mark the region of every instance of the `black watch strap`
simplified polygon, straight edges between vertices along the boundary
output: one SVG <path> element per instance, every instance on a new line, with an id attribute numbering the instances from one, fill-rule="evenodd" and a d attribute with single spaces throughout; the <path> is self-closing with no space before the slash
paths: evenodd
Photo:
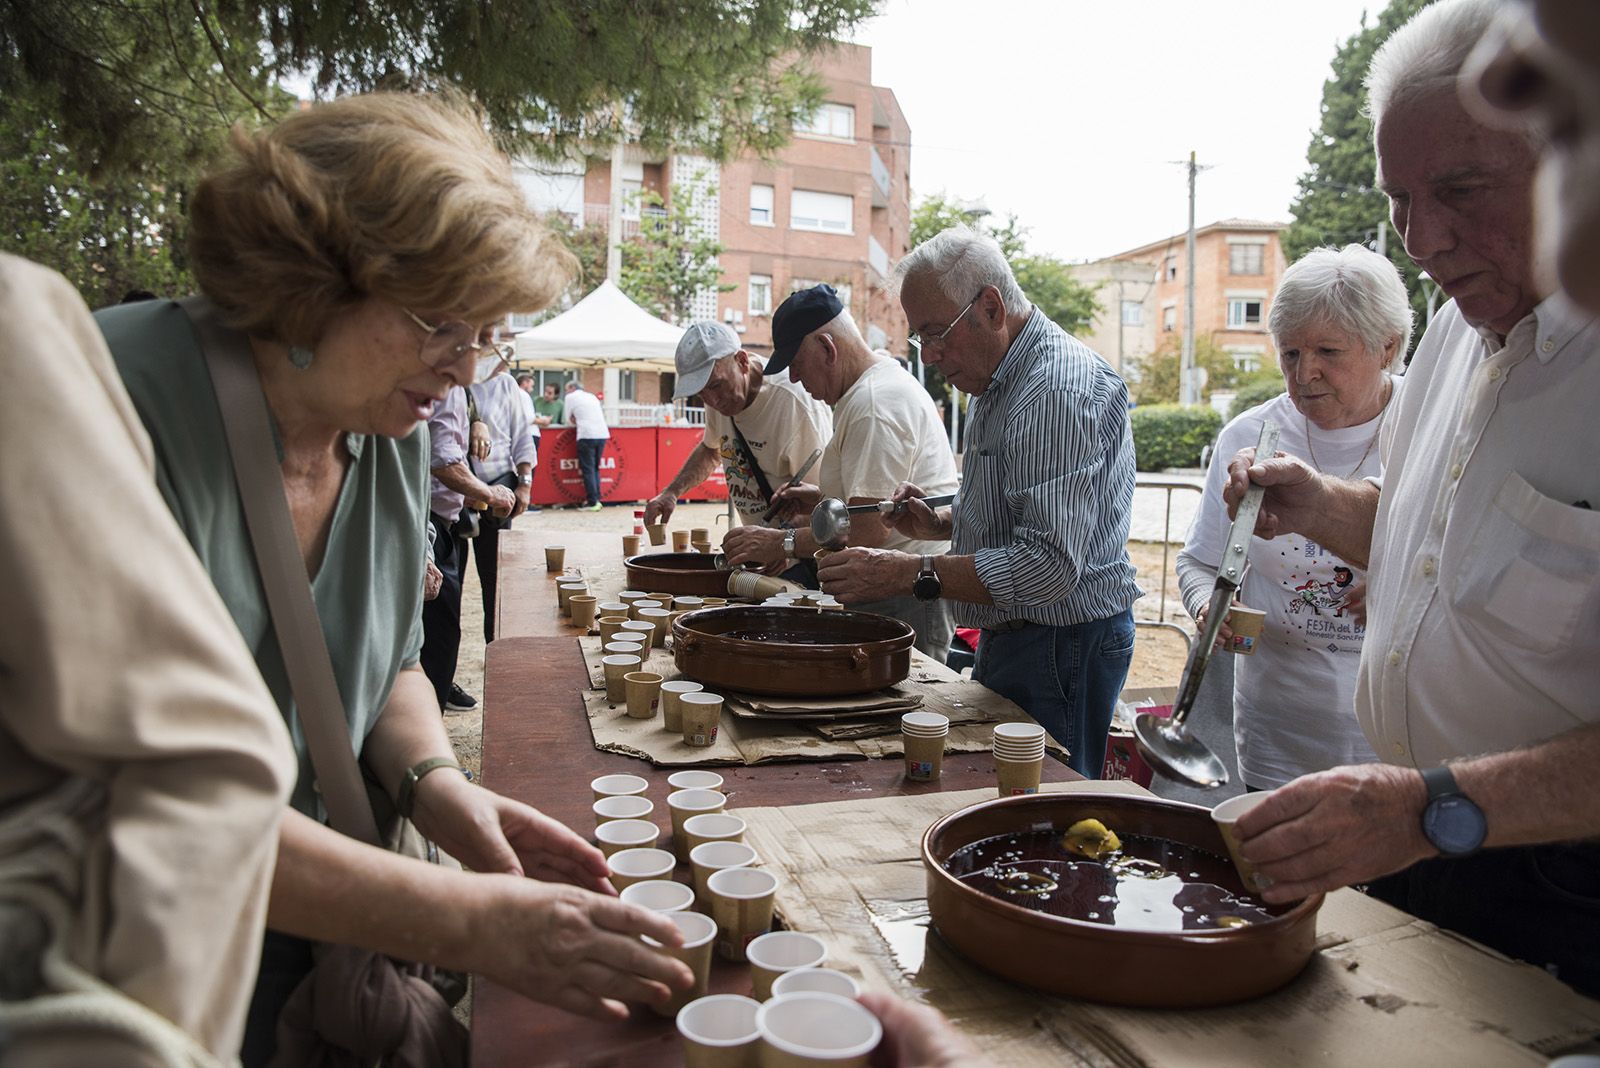
<path id="1" fill-rule="evenodd" d="M 1421 769 L 1421 774 L 1428 793 L 1429 802 L 1448 796 L 1460 794 L 1461 792 L 1453 774 L 1447 765 L 1441 764 L 1432 768 Z"/>

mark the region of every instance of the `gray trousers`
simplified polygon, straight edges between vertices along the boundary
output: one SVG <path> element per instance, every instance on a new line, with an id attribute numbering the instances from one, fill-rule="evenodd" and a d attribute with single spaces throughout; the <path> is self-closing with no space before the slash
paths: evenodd
<path id="1" fill-rule="evenodd" d="M 949 605 L 941 599 L 922 601 L 910 595 L 875 602 L 848 606 L 851 610 L 862 611 L 890 616 L 909 624 L 916 633 L 915 648 L 941 664 L 945 664 L 954 631 Z"/>

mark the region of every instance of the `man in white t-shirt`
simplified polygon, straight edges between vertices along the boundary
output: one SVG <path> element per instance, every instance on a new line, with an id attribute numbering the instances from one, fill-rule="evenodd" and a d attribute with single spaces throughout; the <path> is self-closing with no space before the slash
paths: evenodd
<path id="1" fill-rule="evenodd" d="M 575 380 L 566 384 L 565 410 L 566 423 L 576 428 L 576 451 L 586 496 L 582 510 L 597 511 L 601 510 L 600 461 L 610 433 L 599 398 L 583 389 Z"/>
<path id="2" fill-rule="evenodd" d="M 703 445 L 693 450 L 671 482 L 646 507 L 646 522 L 667 522 L 681 496 L 703 482 L 720 463 L 723 468 L 729 493 L 745 525 L 778 526 L 778 519 L 762 521 L 771 504 L 771 494 L 796 475 L 815 450 L 825 447 L 833 432 L 830 408 L 809 396 L 787 373 L 767 374 L 763 363 L 741 347 L 737 336 L 727 325 L 709 320 L 690 324 L 676 350 L 676 398 L 699 395 L 706 411 Z"/>
<path id="3" fill-rule="evenodd" d="M 953 493 L 958 485 L 955 462 L 934 405 L 925 390 L 893 360 L 874 355 L 830 285 L 821 285 L 792 294 L 773 315 L 774 354 L 767 364 L 769 374 L 786 369 L 814 398 L 833 407 L 834 434 L 821 460 L 817 485 L 777 491 L 776 498 L 792 502 L 792 516 L 805 517 L 821 497 L 834 497 L 855 505 L 887 500 L 902 483 L 913 483 L 931 495 Z M 936 598 L 920 599 L 908 588 L 904 594 L 851 607 L 896 617 L 915 628 L 918 648 L 941 663 L 946 658 L 953 629 L 947 604 Z M 788 532 L 748 527 L 730 532 L 724 543 L 731 564 L 752 560 L 768 565 L 792 557 L 812 557 L 818 546 L 804 523 Z M 949 542 L 915 540 L 888 528 L 874 512 L 851 516 L 850 546 L 893 549 L 930 558 L 948 552 Z"/>

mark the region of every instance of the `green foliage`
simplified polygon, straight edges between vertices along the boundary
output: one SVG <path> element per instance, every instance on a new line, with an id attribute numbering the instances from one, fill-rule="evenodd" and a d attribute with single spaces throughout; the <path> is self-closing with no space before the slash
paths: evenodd
<path id="1" fill-rule="evenodd" d="M 1181 339 L 1174 336 L 1155 352 L 1128 362 L 1128 375 L 1131 396 L 1139 405 L 1175 404 L 1179 397 L 1179 373 L 1181 358 Z M 1206 392 L 1236 389 L 1256 381 L 1275 381 L 1281 386 L 1281 374 L 1269 363 L 1260 370 L 1249 372 L 1239 370 L 1231 354 L 1217 346 L 1211 337 L 1203 335 L 1196 338 L 1195 351 L 1195 366 L 1206 371 Z"/>
<path id="2" fill-rule="evenodd" d="M 717 292 L 728 292 L 736 287 L 720 282 L 723 272 L 716 259 L 725 248 L 719 242 L 703 236 L 694 217 L 692 192 L 686 188 L 674 184 L 670 206 L 658 193 L 646 190 L 641 196 L 640 236 L 623 244 L 620 288 L 635 302 L 659 317 L 686 324 L 691 316 L 691 304 L 697 293 L 713 287 Z"/>
<path id="3" fill-rule="evenodd" d="M 569 285 L 564 297 L 541 315 L 538 322 L 557 315 L 595 289 L 606 278 L 608 233 L 605 226 L 575 223 L 566 213 L 550 212 L 544 218 L 545 225 L 557 235 L 578 261 L 578 270 Z"/>
<path id="4" fill-rule="evenodd" d="M 1375 188 L 1376 159 L 1372 144 L 1372 122 L 1361 113 L 1365 103 L 1364 79 L 1373 54 L 1387 38 L 1430 0 L 1392 0 L 1370 27 L 1363 18 L 1361 29 L 1337 48 L 1323 93 L 1320 125 L 1308 147 L 1308 169 L 1299 182 L 1299 192 L 1290 210 L 1295 222 L 1281 235 L 1284 254 L 1291 263 L 1315 247 L 1362 243 L 1376 249 L 1377 227 L 1389 217 L 1387 198 Z M 1391 229 L 1388 235 L 1388 256 L 1402 272 L 1420 324 L 1426 305 L 1417 268 L 1406 255 L 1399 238 Z"/>
<path id="5" fill-rule="evenodd" d="M 1231 406 L 1227 417 L 1229 421 L 1235 419 L 1246 411 L 1268 401 L 1286 392 L 1281 375 L 1270 379 L 1262 379 L 1241 387 Z"/>
<path id="6" fill-rule="evenodd" d="M 1137 407 L 1129 412 L 1137 469 L 1144 472 L 1152 472 L 1177 467 L 1198 467 L 1203 449 L 1214 441 L 1222 425 L 1221 415 L 1208 406 L 1198 405 L 1157 404 Z"/>

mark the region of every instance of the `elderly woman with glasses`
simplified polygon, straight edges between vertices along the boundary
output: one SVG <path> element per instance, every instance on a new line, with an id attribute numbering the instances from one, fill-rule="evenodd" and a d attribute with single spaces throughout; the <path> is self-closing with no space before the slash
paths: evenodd
<path id="1" fill-rule="evenodd" d="M 1381 419 L 1402 382 L 1390 372 L 1406 350 L 1412 330 L 1412 312 L 1397 270 L 1386 258 L 1354 243 L 1342 249 L 1322 248 L 1308 253 L 1285 272 L 1270 309 L 1269 325 L 1287 392 L 1240 415 L 1221 430 L 1208 475 L 1205 495 L 1176 562 L 1185 605 L 1202 626 L 1230 524 L 1222 496 L 1227 461 L 1241 448 L 1255 445 L 1266 420 L 1280 427 L 1279 450 L 1301 457 L 1320 471 L 1346 479 L 1380 474 L 1379 442 Z M 1240 596 L 1245 606 L 1265 612 L 1264 631 L 1235 662 L 1234 725 L 1241 778 L 1250 789 L 1272 789 L 1306 773 L 1377 759 L 1354 716 L 1354 688 L 1364 629 L 1357 570 L 1320 545 L 1293 534 L 1270 541 L 1254 539 Z M 1222 642 L 1246 649 L 1224 625 Z"/>
<path id="2" fill-rule="evenodd" d="M 314 773 L 244 520 L 218 402 L 188 310 L 178 304 L 155 301 L 103 310 L 98 321 L 154 446 L 161 490 L 229 610 L 290 727 L 300 758 L 299 780 L 280 837 L 262 960 L 245 1039 L 244 1064 L 270 1060 L 278 1011 L 312 967 L 312 939 L 487 975 L 531 997 L 586 1014 L 620 1019 L 624 1001 L 656 1001 L 690 982 L 688 970 L 643 946 L 639 934 L 677 943 L 675 927 L 610 895 L 602 854 L 538 811 L 470 783 L 455 762 L 432 689 L 418 666 L 429 473 L 428 435 L 419 427 L 453 387 L 471 384 L 479 360 L 499 360 L 486 327 L 511 312 L 537 310 L 562 291 L 572 260 L 533 215 L 477 116 L 457 102 L 402 94 L 375 94 L 318 105 L 258 134 L 234 133 L 235 159 L 200 182 L 192 198 L 190 254 L 205 308 L 244 338 L 271 417 L 283 488 L 343 703 L 352 748 L 369 774 L 431 840 L 474 872 L 462 874 L 360 844 L 325 827 Z M 254 968 L 253 961 L 217 961 L 218 968 Z"/>

